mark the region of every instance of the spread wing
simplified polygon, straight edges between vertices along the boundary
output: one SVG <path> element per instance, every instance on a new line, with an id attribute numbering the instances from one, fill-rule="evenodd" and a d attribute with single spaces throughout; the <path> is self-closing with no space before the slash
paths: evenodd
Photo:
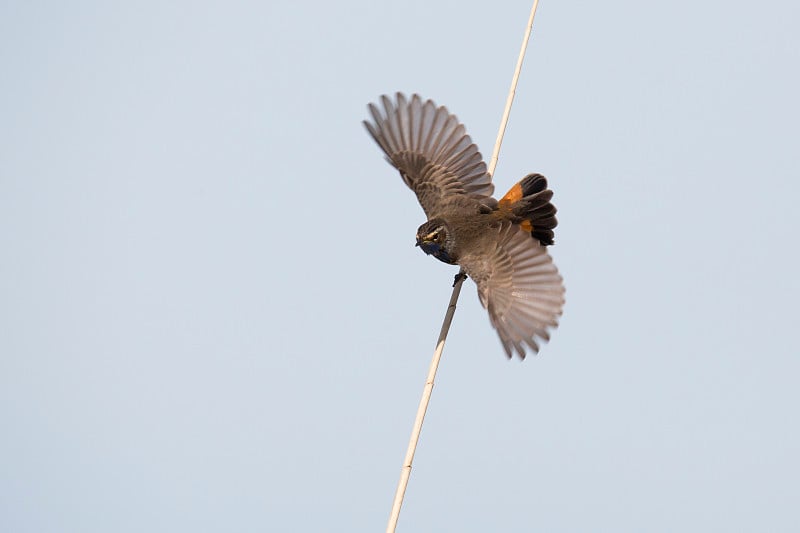
<path id="1" fill-rule="evenodd" d="M 414 191 L 429 220 L 440 213 L 450 199 L 457 197 L 469 198 L 485 203 L 492 195 L 494 188 L 481 155 L 457 117 L 449 113 L 445 107 L 438 107 L 430 100 L 423 102 L 420 96 L 415 93 L 409 101 L 401 92 L 396 94 L 396 104 L 387 96 L 381 96 L 382 109 L 372 103 L 368 107 L 374 122 L 364 121 L 367 130 L 385 153 L 389 162 L 398 169 L 405 182 Z"/>
<path id="2" fill-rule="evenodd" d="M 480 301 L 488 311 L 492 325 L 496 328 L 506 353 L 510 358 L 515 351 L 524 360 L 526 345 L 535 353 L 539 350 L 538 339 L 549 340 L 549 329 L 557 327 L 564 303 L 564 288 L 562 278 L 545 248 L 516 226 L 507 224 L 498 229 L 498 238 L 494 241 L 493 248 L 482 253 L 463 257 L 460 262 L 465 271 L 476 282 Z"/>

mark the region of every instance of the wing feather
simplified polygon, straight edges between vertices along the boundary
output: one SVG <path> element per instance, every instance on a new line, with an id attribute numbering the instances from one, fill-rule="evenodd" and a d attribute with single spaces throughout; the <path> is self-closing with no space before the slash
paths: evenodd
<path id="1" fill-rule="evenodd" d="M 373 121 L 363 121 L 366 129 L 385 153 L 388 161 L 399 170 L 404 181 L 415 193 L 429 219 L 441 213 L 453 196 L 460 196 L 484 202 L 493 194 L 494 188 L 481 155 L 462 124 L 443 106 L 439 107 L 431 100 L 424 101 L 416 93 L 409 99 L 401 93 L 397 93 L 394 101 L 384 94 L 380 99 L 382 109 L 375 104 L 369 104 L 368 109 Z"/>
<path id="2" fill-rule="evenodd" d="M 546 248 L 515 226 L 507 224 L 498 228 L 493 248 L 481 254 L 466 255 L 460 262 L 467 273 L 477 284 L 479 298 L 483 306 L 488 310 L 491 322 L 497 331 L 506 354 L 510 357 L 515 353 L 524 359 L 527 347 L 535 354 L 539 349 L 539 341 L 549 341 L 549 329 L 557 328 L 564 302 L 564 288 L 562 279 Z"/>

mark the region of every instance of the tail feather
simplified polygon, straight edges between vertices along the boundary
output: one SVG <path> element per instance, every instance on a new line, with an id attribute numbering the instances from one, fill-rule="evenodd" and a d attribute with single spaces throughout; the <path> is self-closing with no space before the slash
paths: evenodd
<path id="1" fill-rule="evenodd" d="M 557 209 L 551 202 L 553 191 L 547 188 L 547 180 L 542 174 L 529 174 L 513 187 L 498 203 L 498 208 L 506 212 L 511 220 L 519 225 L 522 229 L 531 233 L 532 237 L 544 245 L 552 245 L 554 236 L 553 230 L 557 224 L 556 214 Z"/>
<path id="2" fill-rule="evenodd" d="M 520 185 L 522 188 L 524 196 L 533 195 L 547 190 L 547 180 L 542 174 L 534 173 L 526 176 L 520 181 Z"/>

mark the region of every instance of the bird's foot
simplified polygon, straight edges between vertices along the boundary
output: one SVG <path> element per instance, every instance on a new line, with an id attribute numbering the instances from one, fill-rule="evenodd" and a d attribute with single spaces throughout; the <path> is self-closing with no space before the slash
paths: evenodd
<path id="1" fill-rule="evenodd" d="M 454 278 L 453 287 L 454 287 L 460 282 L 458 281 L 463 281 L 467 279 L 468 276 L 462 271 L 457 274 L 456 274 Z"/>

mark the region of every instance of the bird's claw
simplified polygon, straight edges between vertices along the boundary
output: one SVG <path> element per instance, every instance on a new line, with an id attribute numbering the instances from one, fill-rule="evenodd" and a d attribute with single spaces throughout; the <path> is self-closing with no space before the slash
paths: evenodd
<path id="1" fill-rule="evenodd" d="M 463 272 L 459 272 L 459 273 L 455 275 L 453 285 L 454 288 L 460 281 L 466 280 L 468 276 Z"/>

